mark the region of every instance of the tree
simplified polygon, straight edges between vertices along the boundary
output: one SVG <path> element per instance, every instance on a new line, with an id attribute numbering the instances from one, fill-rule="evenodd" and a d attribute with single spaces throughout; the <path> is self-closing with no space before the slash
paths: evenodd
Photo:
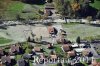
<path id="1" fill-rule="evenodd" d="M 80 36 L 78 36 L 76 40 L 77 43 L 80 44 Z"/>
<path id="2" fill-rule="evenodd" d="M 90 7 L 89 3 L 83 3 L 81 9 L 81 16 L 84 17 L 90 16 L 88 14 L 92 11 L 88 10 L 90 9 Z"/>
<path id="3" fill-rule="evenodd" d="M 71 6 L 70 1 L 66 0 L 54 0 L 55 5 L 56 9 L 58 12 L 58 13 L 62 15 L 62 17 L 70 17 L 73 11 L 72 10 Z"/>
<path id="4" fill-rule="evenodd" d="M 74 17 L 77 18 L 75 17 L 79 17 L 79 13 L 81 6 L 80 8 L 80 4 L 79 0 L 73 0 L 71 4 L 72 9 L 74 13 Z"/>
<path id="5" fill-rule="evenodd" d="M 57 66 L 63 66 L 62 63 L 57 63 Z"/>
<path id="6" fill-rule="evenodd" d="M 52 0 L 47 0 L 48 3 L 52 3 L 54 1 Z"/>
<path id="7" fill-rule="evenodd" d="M 100 19 L 100 10 L 99 10 L 96 16 L 97 19 Z"/>
<path id="8" fill-rule="evenodd" d="M 2 18 L 3 15 L 8 5 L 11 1 L 12 0 L 0 0 L 0 17 Z"/>
<path id="9" fill-rule="evenodd" d="M 54 0 L 54 4 L 56 9 L 60 14 L 61 10 L 62 12 L 64 0 Z"/>
<path id="10" fill-rule="evenodd" d="M 71 9 L 70 1 L 65 1 L 63 6 L 62 15 L 66 16 L 70 16 L 72 12 L 72 7 Z"/>
<path id="11" fill-rule="evenodd" d="M 33 4 L 44 4 L 45 2 L 45 0 L 20 0 L 23 2 Z"/>

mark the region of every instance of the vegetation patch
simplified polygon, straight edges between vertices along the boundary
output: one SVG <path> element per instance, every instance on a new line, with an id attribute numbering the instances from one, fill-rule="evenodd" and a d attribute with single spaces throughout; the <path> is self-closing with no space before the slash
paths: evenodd
<path id="1" fill-rule="evenodd" d="M 39 13 L 39 11 L 43 12 L 44 6 L 44 4 L 42 5 L 43 4 L 39 5 L 33 4 L 29 4 L 18 1 L 11 1 L 8 5 L 5 11 L 4 12 L 3 16 L 2 14 L 2 19 L 7 20 L 17 20 L 22 19 L 23 20 L 27 20 L 31 19 L 31 20 L 35 19 L 39 19 L 43 16 Z"/>
<path id="2" fill-rule="evenodd" d="M 96 40 L 100 40 L 100 35 L 95 35 L 97 36 L 89 36 L 84 38 L 84 39 L 89 41 Z"/>
<path id="3" fill-rule="evenodd" d="M 100 59 L 96 59 L 98 63 L 99 61 L 100 63 Z"/>
<path id="4" fill-rule="evenodd" d="M 3 44 L 11 42 L 12 40 L 1 37 L 0 38 L 0 44 Z"/>
<path id="5" fill-rule="evenodd" d="M 86 39 L 91 40 L 93 38 L 95 39 L 95 38 L 99 38 L 99 36 L 98 35 L 100 35 L 99 33 L 100 33 L 100 28 L 98 27 L 87 25 L 86 24 L 71 24 L 69 25 L 69 24 L 63 24 L 62 26 L 63 26 L 64 29 L 67 32 L 67 37 L 69 40 L 76 41 L 76 38 L 79 36 L 83 39 L 86 38 Z M 93 37 L 91 38 L 92 35 Z M 95 35 L 95 38 L 94 38 Z"/>
<path id="6" fill-rule="evenodd" d="M 92 5 L 90 6 L 97 8 L 95 9 L 100 9 L 100 0 L 95 0 L 95 2 L 90 4 Z"/>

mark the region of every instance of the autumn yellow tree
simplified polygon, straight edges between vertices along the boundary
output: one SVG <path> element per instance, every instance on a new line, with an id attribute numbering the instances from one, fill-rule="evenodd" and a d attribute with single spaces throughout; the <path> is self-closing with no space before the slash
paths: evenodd
<path id="1" fill-rule="evenodd" d="M 71 4 L 72 9 L 74 12 L 79 10 L 80 8 L 80 3 L 76 1 L 78 0 L 74 0 Z"/>

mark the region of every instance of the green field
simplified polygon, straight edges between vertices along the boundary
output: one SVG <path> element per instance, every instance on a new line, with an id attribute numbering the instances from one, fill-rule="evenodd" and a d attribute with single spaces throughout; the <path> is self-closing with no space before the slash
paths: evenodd
<path id="1" fill-rule="evenodd" d="M 4 13 L 3 18 L 3 19 L 8 20 L 16 20 L 18 15 L 21 16 L 19 17 L 26 20 L 29 19 L 36 19 L 40 17 L 42 15 L 40 14 L 39 14 L 38 10 L 39 10 L 43 11 L 44 7 L 44 5 L 40 5 L 28 4 L 18 1 L 14 1 L 10 2 L 8 6 L 7 7 L 7 8 Z M 26 13 L 23 13 L 24 12 Z"/>
<path id="2" fill-rule="evenodd" d="M 90 5 L 94 7 L 97 9 L 100 9 L 100 0 L 99 1 L 95 0 L 95 2 Z"/>
<path id="3" fill-rule="evenodd" d="M 0 44 L 3 44 L 11 42 L 12 40 L 0 37 Z"/>
<path id="4" fill-rule="evenodd" d="M 73 24 L 63 24 L 63 26 L 64 30 L 67 32 L 67 38 L 70 40 L 75 41 L 78 36 L 79 36 L 83 39 L 86 37 L 88 37 L 100 35 L 100 27 L 93 26 L 84 24 L 79 24 L 75 23 L 77 24 L 71 23 Z"/>

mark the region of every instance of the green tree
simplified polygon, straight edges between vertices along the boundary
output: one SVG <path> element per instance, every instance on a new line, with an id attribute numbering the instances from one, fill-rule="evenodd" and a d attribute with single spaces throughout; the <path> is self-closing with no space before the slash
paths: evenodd
<path id="1" fill-rule="evenodd" d="M 0 0 L 0 17 L 1 19 L 8 5 L 11 1 L 12 0 Z"/>
<path id="2" fill-rule="evenodd" d="M 62 15 L 62 17 L 70 17 L 73 11 L 72 10 L 70 1 L 66 0 L 54 0 L 56 11 L 57 9 L 58 13 Z"/>
<path id="3" fill-rule="evenodd" d="M 77 43 L 80 44 L 80 36 L 78 36 L 76 40 Z"/>
<path id="4" fill-rule="evenodd" d="M 70 1 L 64 1 L 63 7 L 62 10 L 62 15 L 65 16 L 70 17 L 73 11 L 72 10 L 71 6 Z"/>
<path id="5" fill-rule="evenodd" d="M 99 10 L 96 16 L 97 19 L 100 19 L 100 10 Z"/>
<path id="6" fill-rule="evenodd" d="M 45 0 L 19 0 L 26 3 L 35 4 L 44 4 L 45 2 Z"/>
<path id="7" fill-rule="evenodd" d="M 61 10 L 62 12 L 64 0 L 54 0 L 54 4 L 56 9 L 60 14 Z"/>
<path id="8" fill-rule="evenodd" d="M 52 3 L 54 1 L 52 0 L 47 0 L 48 3 Z"/>

